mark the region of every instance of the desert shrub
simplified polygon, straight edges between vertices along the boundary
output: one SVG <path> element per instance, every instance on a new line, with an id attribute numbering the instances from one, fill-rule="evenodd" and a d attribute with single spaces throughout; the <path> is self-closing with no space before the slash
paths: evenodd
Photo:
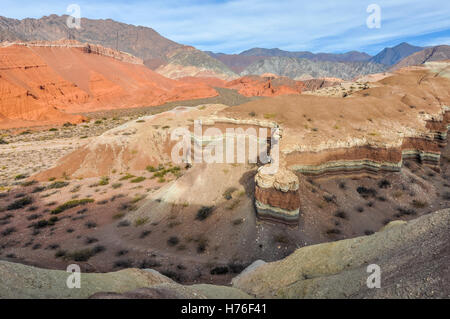
<path id="1" fill-rule="evenodd" d="M 179 238 L 175 236 L 171 237 L 167 240 L 168 245 L 174 247 L 172 246 L 176 246 L 179 242 Z"/>
<path id="2" fill-rule="evenodd" d="M 145 230 L 143 231 L 142 231 L 139 237 L 139 238 L 143 239 L 144 238 L 151 234 L 151 231 L 149 230 Z"/>
<path id="3" fill-rule="evenodd" d="M 329 203 L 334 202 L 332 203 L 336 203 L 336 196 L 334 195 L 326 194 L 322 196 L 324 197 L 322 198 L 326 201 L 325 202 Z"/>
<path id="4" fill-rule="evenodd" d="M 15 232 L 16 232 L 16 228 L 12 227 L 8 227 L 10 228 L 7 228 L 1 232 L 1 235 L 4 237 L 8 236 Z"/>
<path id="5" fill-rule="evenodd" d="M 355 209 L 360 213 L 364 212 L 364 208 L 365 207 L 359 206 Z"/>
<path id="6" fill-rule="evenodd" d="M 236 219 L 232 221 L 232 225 L 236 226 L 241 224 L 243 223 L 243 219 L 241 218 L 237 218 L 239 219 Z"/>
<path id="7" fill-rule="evenodd" d="M 375 189 L 371 188 L 367 188 L 363 186 L 361 186 L 357 188 L 357 192 L 362 196 L 360 197 L 366 198 L 364 199 L 371 197 L 375 197 L 377 193 Z"/>
<path id="8" fill-rule="evenodd" d="M 10 144 L 2 138 L 0 138 L 0 145 L 3 145 Z"/>
<path id="9" fill-rule="evenodd" d="M 364 234 L 368 236 L 374 234 L 374 231 L 370 230 L 366 230 L 365 229 Z"/>
<path id="10" fill-rule="evenodd" d="M 449 201 L 450 199 L 450 192 L 445 192 L 442 196 L 443 199 Z"/>
<path id="11" fill-rule="evenodd" d="M 27 220 L 32 221 L 30 220 L 35 220 L 41 217 L 43 215 L 37 214 L 33 214 L 28 216 L 27 215 Z"/>
<path id="12" fill-rule="evenodd" d="M 52 217 L 48 220 L 40 220 L 37 222 L 30 225 L 32 227 L 35 229 L 39 229 L 44 228 L 50 226 L 54 226 L 58 220 L 59 219 L 55 216 L 53 217 Z"/>
<path id="13" fill-rule="evenodd" d="M 105 186 L 109 184 L 109 177 L 105 177 L 107 176 L 104 177 L 103 176 L 97 184 L 99 186 Z"/>
<path id="14" fill-rule="evenodd" d="M 131 259 L 120 259 L 122 260 L 117 260 L 114 264 L 114 268 L 131 268 L 133 265 L 133 263 Z"/>
<path id="15" fill-rule="evenodd" d="M 329 235 L 336 235 L 341 234 L 341 231 L 339 229 L 335 228 L 333 229 L 326 230 L 328 231 L 326 233 Z"/>
<path id="16" fill-rule="evenodd" d="M 223 194 L 223 196 L 226 200 L 230 200 L 232 199 L 232 195 L 236 190 L 237 192 L 237 188 L 233 187 L 228 187 L 230 188 L 227 188 Z"/>
<path id="17" fill-rule="evenodd" d="M 51 244 L 47 246 L 47 249 L 54 250 L 58 249 L 59 247 L 60 249 L 60 245 L 58 244 Z"/>
<path id="18" fill-rule="evenodd" d="M 136 227 L 141 226 L 147 223 L 148 221 L 148 217 L 144 217 L 136 219 L 134 223 Z"/>
<path id="19" fill-rule="evenodd" d="M 44 191 L 46 188 L 43 186 L 36 186 L 32 191 L 32 193 L 38 193 Z"/>
<path id="20" fill-rule="evenodd" d="M 146 178 L 142 176 L 135 178 L 130 181 L 130 183 L 139 183 L 145 180 Z"/>
<path id="21" fill-rule="evenodd" d="M 91 244 L 99 241 L 97 240 L 99 239 L 92 237 L 86 237 L 85 242 L 87 244 Z"/>
<path id="22" fill-rule="evenodd" d="M 84 198 L 86 199 L 72 200 L 67 202 L 59 206 L 53 210 L 52 209 L 51 214 L 59 214 L 67 210 L 78 206 L 85 205 L 89 203 L 93 203 L 94 201 L 94 199 Z"/>
<path id="23" fill-rule="evenodd" d="M 208 245 L 208 240 L 205 238 L 199 238 L 197 241 L 197 253 L 201 254 L 205 252 Z"/>
<path id="24" fill-rule="evenodd" d="M 416 215 L 417 214 L 415 210 L 411 209 L 404 208 L 402 207 L 398 207 L 397 210 L 399 212 L 398 217 L 405 216 L 405 215 L 408 216 Z"/>
<path id="25" fill-rule="evenodd" d="M 411 204 L 411 206 L 415 207 L 416 208 L 424 208 L 428 206 L 428 203 L 424 201 L 417 200 L 413 200 Z"/>
<path id="26" fill-rule="evenodd" d="M 274 113 L 266 113 L 265 115 L 264 113 L 264 118 L 267 119 L 271 119 L 276 117 L 276 114 Z"/>
<path id="27" fill-rule="evenodd" d="M 112 216 L 113 219 L 116 220 L 120 219 L 125 216 L 125 213 L 121 212 L 119 213 L 118 213 Z"/>
<path id="28" fill-rule="evenodd" d="M 92 221 L 89 221 L 85 223 L 85 226 L 89 229 L 97 227 L 97 224 L 96 223 Z"/>
<path id="29" fill-rule="evenodd" d="M 95 246 L 93 249 L 92 247 L 92 251 L 93 255 L 99 254 L 100 253 L 106 251 L 106 247 L 105 247 L 101 245 L 99 245 Z"/>
<path id="30" fill-rule="evenodd" d="M 339 184 L 339 188 L 345 190 L 346 188 L 346 183 L 344 182 L 340 182 Z"/>
<path id="31" fill-rule="evenodd" d="M 122 220 L 124 221 L 119 222 L 117 226 L 118 227 L 126 227 L 130 226 L 130 222 L 126 220 Z"/>
<path id="32" fill-rule="evenodd" d="M 120 178 L 119 180 L 122 181 L 130 179 L 135 177 L 134 175 L 127 173 L 127 174 Z"/>
<path id="33" fill-rule="evenodd" d="M 58 189 L 63 188 L 69 185 L 69 182 L 61 181 L 56 181 L 47 186 L 47 189 Z"/>
<path id="34" fill-rule="evenodd" d="M 32 249 L 35 250 L 39 249 L 43 246 L 40 244 L 36 244 L 34 245 L 33 245 Z"/>
<path id="35" fill-rule="evenodd" d="M 29 181 L 26 181 L 21 184 L 22 187 L 27 187 L 33 185 L 37 183 L 37 181 L 33 180 Z"/>
<path id="36" fill-rule="evenodd" d="M 381 179 L 383 180 L 379 181 L 378 186 L 380 188 L 388 188 L 392 185 L 391 184 L 387 179 Z"/>
<path id="37" fill-rule="evenodd" d="M 84 250 L 80 250 L 69 253 L 66 253 L 65 258 L 71 260 L 80 262 L 84 262 L 87 261 L 93 256 L 92 251 L 91 249 L 82 249 Z"/>
<path id="38" fill-rule="evenodd" d="M 140 263 L 139 268 L 142 269 L 148 269 L 160 267 L 162 265 L 159 262 L 150 260 L 144 260 Z"/>
<path id="39" fill-rule="evenodd" d="M 226 266 L 219 266 L 214 268 L 210 271 L 211 276 L 212 275 L 223 275 L 228 274 L 229 270 L 230 269 Z"/>
<path id="40" fill-rule="evenodd" d="M 116 254 L 117 257 L 120 257 L 125 255 L 128 254 L 129 251 L 125 249 L 121 249 L 123 250 L 119 250 Z"/>
<path id="41" fill-rule="evenodd" d="M 348 219 L 348 218 L 347 214 L 343 211 L 337 211 L 335 214 L 336 217 L 343 219 Z"/>
<path id="42" fill-rule="evenodd" d="M 66 256 L 67 252 L 66 250 L 58 250 L 55 254 L 55 258 L 59 258 L 64 257 Z"/>
<path id="43" fill-rule="evenodd" d="M 114 189 L 117 189 L 121 187 L 123 185 L 120 183 L 115 183 L 110 186 Z"/>
<path id="44" fill-rule="evenodd" d="M 214 207 L 210 207 L 204 206 L 198 210 L 196 217 L 196 220 L 202 221 L 209 217 L 213 211 Z"/>
<path id="45" fill-rule="evenodd" d="M 28 177 L 26 174 L 19 174 L 15 176 L 15 180 L 19 180 L 24 179 Z"/>
<path id="46" fill-rule="evenodd" d="M 161 271 L 161 274 L 172 279 L 173 280 L 177 282 L 181 281 L 181 279 L 180 275 L 173 271 L 169 270 L 163 270 L 165 271 Z"/>
<path id="47" fill-rule="evenodd" d="M 20 209 L 24 207 L 33 203 L 33 199 L 29 196 L 26 196 L 15 201 L 7 206 L 7 210 L 15 210 Z"/>
<path id="48" fill-rule="evenodd" d="M 273 239 L 274 243 L 287 244 L 289 243 L 289 238 L 284 234 L 278 234 L 273 237 Z"/>
<path id="49" fill-rule="evenodd" d="M 236 263 L 231 263 L 227 265 L 229 266 L 228 267 L 232 273 L 237 274 L 241 273 L 246 267 L 244 265 Z"/>
<path id="50" fill-rule="evenodd" d="M 249 116 L 254 117 L 256 116 L 256 113 L 253 111 L 249 113 Z"/>
<path id="51" fill-rule="evenodd" d="M 70 253 L 63 251 L 58 251 L 57 254 L 60 255 L 66 259 L 80 262 L 84 262 L 89 260 L 92 257 L 106 250 L 107 249 L 103 246 L 98 245 L 93 248 L 87 249 L 78 250 Z M 55 256 L 56 258 L 56 253 Z"/>

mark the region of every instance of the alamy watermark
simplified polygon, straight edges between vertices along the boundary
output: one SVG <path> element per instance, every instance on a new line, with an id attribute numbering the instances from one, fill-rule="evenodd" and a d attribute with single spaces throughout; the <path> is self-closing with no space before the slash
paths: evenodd
<path id="1" fill-rule="evenodd" d="M 366 281 L 367 287 L 370 289 L 379 288 L 377 289 L 381 288 L 381 268 L 379 265 L 375 264 L 369 264 L 367 268 L 367 272 L 370 273 Z"/>
<path id="2" fill-rule="evenodd" d="M 206 163 L 210 164 L 215 163 L 228 163 L 232 164 L 237 163 L 260 163 L 267 166 L 263 167 L 264 172 L 268 174 L 274 174 L 278 171 L 279 165 L 279 143 L 280 135 L 278 127 L 269 128 L 265 127 L 259 127 L 258 129 L 251 127 L 245 130 L 242 128 L 226 128 L 225 133 L 216 127 L 210 127 L 203 131 L 202 120 L 195 120 L 192 133 L 187 127 L 178 127 L 171 132 L 171 141 L 178 141 L 171 150 L 171 154 L 172 162 L 177 164 Z M 270 128 L 270 137 L 267 135 Z"/>
<path id="3" fill-rule="evenodd" d="M 67 19 L 66 24 L 68 28 L 73 29 L 77 29 L 77 30 L 81 29 L 81 7 L 77 4 L 71 4 L 67 7 L 66 11 L 70 14 Z"/>
<path id="4" fill-rule="evenodd" d="M 66 284 L 69 289 L 80 289 L 81 287 L 81 270 L 79 265 L 75 264 L 72 264 L 67 267 L 66 272 L 71 273 L 68 277 L 66 281 Z"/>
<path id="5" fill-rule="evenodd" d="M 367 17 L 366 24 L 369 29 L 372 29 L 377 28 L 377 29 L 381 28 L 381 7 L 377 4 L 371 4 L 367 7 L 366 12 L 371 14 Z"/>

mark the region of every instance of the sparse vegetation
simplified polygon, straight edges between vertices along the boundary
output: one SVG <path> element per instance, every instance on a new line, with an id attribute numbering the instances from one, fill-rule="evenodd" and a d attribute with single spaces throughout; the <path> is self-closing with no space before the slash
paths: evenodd
<path id="1" fill-rule="evenodd" d="M 204 206 L 198 210 L 196 217 L 196 220 L 202 221 L 209 217 L 213 211 L 214 207 L 210 207 Z"/>
<path id="2" fill-rule="evenodd" d="M 167 240 L 168 245 L 172 247 L 177 245 L 179 242 L 179 238 L 175 236 L 171 237 Z"/>
<path id="3" fill-rule="evenodd" d="M 130 181 L 130 183 L 138 183 L 143 182 L 146 178 L 142 176 L 135 178 Z"/>
<path id="4" fill-rule="evenodd" d="M 231 200 L 232 198 L 232 194 L 237 191 L 237 188 L 233 187 L 228 187 L 230 188 L 227 188 L 223 194 L 223 197 L 227 200 Z"/>
<path id="5" fill-rule="evenodd" d="M 18 199 L 12 203 L 7 206 L 7 210 L 17 210 L 22 208 L 33 203 L 33 198 L 29 196 L 28 196 Z"/>
<path id="6" fill-rule="evenodd" d="M 387 179 L 381 179 L 383 180 L 379 181 L 378 186 L 380 188 L 388 188 L 392 185 L 391 184 Z"/>
<path id="7" fill-rule="evenodd" d="M 140 217 L 135 220 L 134 225 L 137 227 L 144 225 L 148 222 L 149 218 L 147 217 Z"/>
<path id="8" fill-rule="evenodd" d="M 375 197 L 377 194 L 376 190 L 372 188 L 367 188 L 363 186 L 361 186 L 357 188 L 357 192 L 361 195 L 360 196 L 366 199 L 370 197 Z"/>
<path id="9" fill-rule="evenodd" d="M 93 203 L 94 201 L 94 199 L 86 198 L 85 199 L 73 200 L 67 202 L 59 206 L 53 210 L 52 209 L 51 214 L 59 214 L 65 211 L 66 210 L 79 206 L 88 204 L 89 203 Z"/>
<path id="10" fill-rule="evenodd" d="M 1 235 L 4 237 L 8 236 L 17 231 L 15 227 L 11 227 L 7 228 L 1 232 Z"/>
<path id="11" fill-rule="evenodd" d="M 69 185 L 69 182 L 61 181 L 56 181 L 52 183 L 45 188 L 50 189 L 58 189 L 63 188 Z"/>
<path id="12" fill-rule="evenodd" d="M 415 207 L 413 208 L 418 208 L 418 209 L 427 207 L 429 204 L 427 202 L 418 200 L 414 200 L 411 202 L 411 206 Z"/>

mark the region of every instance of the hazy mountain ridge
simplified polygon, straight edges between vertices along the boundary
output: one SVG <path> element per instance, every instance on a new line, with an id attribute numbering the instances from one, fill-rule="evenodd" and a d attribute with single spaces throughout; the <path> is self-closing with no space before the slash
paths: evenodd
<path id="1" fill-rule="evenodd" d="M 243 71 L 240 75 L 261 75 L 265 73 L 271 73 L 292 78 L 293 79 L 303 79 L 327 77 L 332 77 L 345 79 L 349 80 L 362 75 L 373 73 L 379 73 L 385 71 L 385 67 L 382 65 L 369 62 L 333 62 L 325 61 L 317 62 L 306 59 L 293 58 L 287 57 L 273 57 L 262 60 L 260 60 L 252 64 Z"/>
<path id="2" fill-rule="evenodd" d="M 423 64 L 427 62 L 435 61 L 450 60 L 450 45 L 439 45 L 441 46 L 436 46 L 429 48 L 423 50 L 415 53 L 407 57 L 392 67 L 393 71 L 394 70 L 404 67 Z"/>
<path id="3" fill-rule="evenodd" d="M 277 57 L 281 57 L 304 58 L 309 59 L 315 61 L 321 61 L 344 62 L 358 62 L 367 61 L 372 57 L 366 53 L 357 51 L 352 51 L 344 53 L 317 53 L 315 54 L 311 52 L 307 51 L 301 51 L 295 52 L 281 50 L 277 48 L 273 49 L 255 48 L 241 52 L 239 55 L 244 56 L 256 56 Z"/>

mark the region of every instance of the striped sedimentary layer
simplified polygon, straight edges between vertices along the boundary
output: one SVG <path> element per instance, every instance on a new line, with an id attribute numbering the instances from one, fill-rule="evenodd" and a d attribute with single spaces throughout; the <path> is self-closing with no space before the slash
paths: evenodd
<path id="1" fill-rule="evenodd" d="M 450 109 L 445 107 L 441 117 L 437 119 L 427 119 L 427 128 L 430 130 L 428 134 L 416 137 L 404 137 L 399 147 L 361 146 L 350 148 L 342 148 L 325 150 L 317 152 L 292 152 L 286 155 L 286 167 L 292 170 L 308 175 L 331 175 L 335 174 L 365 172 L 369 173 L 390 172 L 400 172 L 404 159 L 413 159 L 418 161 L 423 164 L 438 168 L 441 154 L 440 148 L 447 143 L 447 133 L 450 121 Z"/>
<path id="2" fill-rule="evenodd" d="M 264 171 L 264 167 L 261 167 L 255 177 L 255 205 L 258 217 L 261 219 L 270 220 L 274 220 L 278 222 L 283 222 L 287 224 L 297 224 L 299 219 L 300 198 L 299 197 L 299 178 L 291 171 L 280 168 L 275 174 L 269 174 Z"/>

